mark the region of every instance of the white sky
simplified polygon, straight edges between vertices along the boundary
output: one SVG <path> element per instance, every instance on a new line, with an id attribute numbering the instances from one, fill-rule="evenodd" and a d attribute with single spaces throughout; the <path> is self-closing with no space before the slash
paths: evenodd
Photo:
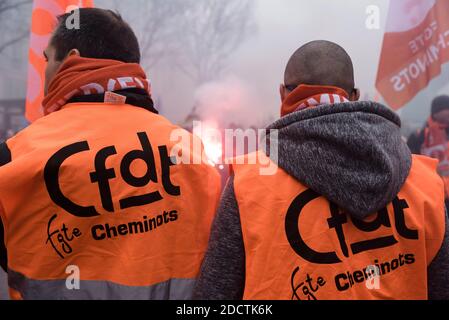
<path id="1" fill-rule="evenodd" d="M 290 56 L 298 47 L 312 40 L 323 39 L 336 42 L 347 50 L 354 62 L 357 86 L 362 90 L 362 99 L 367 93 L 371 99 L 375 93 L 375 83 L 383 38 L 389 10 L 390 0 L 257 0 L 256 20 L 258 25 L 256 34 L 242 45 L 232 58 L 228 73 L 232 78 L 237 77 L 252 95 L 252 104 L 242 113 L 244 118 L 250 113 L 263 114 L 263 118 L 278 117 L 280 104 L 278 89 L 283 77 L 285 66 Z M 160 75 L 154 69 L 153 80 L 156 91 L 164 98 L 163 113 L 173 120 L 178 121 L 184 118 L 193 102 L 192 88 L 178 76 L 164 72 Z M 448 81 L 449 65 L 444 68 L 443 75 L 436 79 L 409 104 L 400 113 L 404 120 L 419 125 L 428 115 L 431 100 L 438 94 L 449 93 Z M 367 6 L 376 5 L 380 10 L 380 30 L 370 30 L 366 28 Z M 164 91 L 165 87 L 173 88 L 178 83 L 175 96 L 172 90 Z"/>
<path id="2" fill-rule="evenodd" d="M 354 60 L 357 86 L 362 90 L 362 98 L 365 94 L 374 95 L 374 86 L 390 0 L 256 0 L 256 15 L 257 31 L 233 54 L 225 79 L 226 83 L 239 84 L 248 97 L 238 111 L 225 116 L 248 119 L 250 115 L 265 119 L 278 117 L 280 106 L 278 88 L 282 80 L 285 66 L 291 54 L 300 46 L 311 40 L 324 39 L 336 42 L 345 48 Z M 155 97 L 160 100 L 163 114 L 175 122 L 181 122 L 190 111 L 194 104 L 194 98 L 198 89 L 178 71 L 165 67 L 157 67 L 148 71 L 153 84 Z M 26 74 L 27 48 L 23 47 L 23 52 L 9 54 L 15 62 L 22 61 L 13 73 L 6 71 L 11 69 L 5 62 L 0 63 L 0 98 L 15 98 L 23 96 L 26 83 Z M 448 81 L 449 69 L 448 64 L 442 77 L 436 80 L 400 113 L 404 119 L 416 122 L 422 121 L 427 117 L 431 99 L 439 93 L 449 93 Z M 380 30 L 368 30 L 365 25 L 367 17 L 366 8 L 371 5 L 377 5 L 380 10 Z M 107 8 L 112 6 L 111 0 L 95 0 L 97 6 Z M 130 2 L 129 10 L 140 10 L 137 6 L 133 7 L 131 0 L 121 0 Z"/>
<path id="3" fill-rule="evenodd" d="M 307 42 L 318 39 L 324 39 L 333 41 L 343 46 L 353 58 L 356 72 L 356 78 L 358 85 L 363 91 L 373 95 L 373 91 L 388 8 L 389 0 L 258 0 L 256 13 L 257 29 L 255 34 L 243 44 L 233 56 L 228 71 L 229 76 L 240 79 L 240 83 L 245 84 L 249 92 L 257 92 L 253 100 L 255 105 L 249 106 L 255 114 L 261 112 L 266 116 L 277 117 L 280 106 L 278 88 L 283 79 L 283 73 L 287 62 L 292 53 L 299 47 Z M 182 75 L 174 75 L 163 70 L 154 69 L 151 73 L 155 91 L 163 97 L 163 111 L 170 119 L 178 121 L 184 118 L 193 102 L 192 87 L 184 80 Z M 377 30 L 369 30 L 364 26 L 367 18 L 366 7 L 373 4 L 379 5 L 381 15 L 381 28 Z M 172 88 L 177 87 L 176 96 L 171 89 L 165 92 L 164 88 Z"/>

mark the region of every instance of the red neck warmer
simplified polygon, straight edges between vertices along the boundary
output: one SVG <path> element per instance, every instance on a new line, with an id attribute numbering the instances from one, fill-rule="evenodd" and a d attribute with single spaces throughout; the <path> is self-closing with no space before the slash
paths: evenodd
<path id="1" fill-rule="evenodd" d="M 45 115 L 60 110 L 72 97 L 82 95 L 101 94 L 110 91 L 138 88 L 146 90 L 150 96 L 151 92 L 151 86 L 144 71 L 138 64 L 126 63 L 113 60 L 84 58 L 77 56 L 70 56 L 61 66 L 57 74 L 50 84 L 47 96 L 43 101 L 43 110 Z"/>
<path id="2" fill-rule="evenodd" d="M 301 85 L 289 94 L 289 95 L 284 101 L 282 105 L 281 112 L 282 117 L 294 112 L 302 110 L 311 107 L 329 104 L 349 102 L 349 97 L 345 90 L 338 88 L 339 87 L 327 86 Z"/>

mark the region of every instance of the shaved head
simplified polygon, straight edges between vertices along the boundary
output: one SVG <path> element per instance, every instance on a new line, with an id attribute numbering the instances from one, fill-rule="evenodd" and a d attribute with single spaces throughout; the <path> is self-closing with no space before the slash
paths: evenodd
<path id="1" fill-rule="evenodd" d="M 345 90 L 350 97 L 355 87 L 354 72 L 352 61 L 349 55 L 343 48 L 336 44 L 328 41 L 321 40 L 311 42 L 306 44 L 297 50 L 290 59 L 287 65 L 285 73 L 285 84 L 288 88 L 300 86 L 301 84 L 308 85 L 334 86 Z"/>

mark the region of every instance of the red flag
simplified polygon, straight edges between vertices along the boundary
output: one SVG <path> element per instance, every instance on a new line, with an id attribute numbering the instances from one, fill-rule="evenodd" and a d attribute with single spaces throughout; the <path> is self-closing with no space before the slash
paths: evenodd
<path id="1" fill-rule="evenodd" d="M 387 23 L 387 29 L 385 34 L 376 84 L 378 90 L 389 105 L 397 110 L 413 99 L 418 93 L 429 85 L 430 81 L 441 74 L 442 65 L 449 61 L 449 0 L 393 0 L 390 5 L 390 10 Z"/>
<path id="2" fill-rule="evenodd" d="M 30 40 L 28 77 L 26 107 L 26 117 L 31 123 L 43 116 L 42 108 L 41 104 L 44 96 L 44 80 L 46 64 L 43 54 L 57 21 L 56 17 L 74 9 L 73 6 L 82 7 L 93 7 L 93 0 L 34 0 Z"/>

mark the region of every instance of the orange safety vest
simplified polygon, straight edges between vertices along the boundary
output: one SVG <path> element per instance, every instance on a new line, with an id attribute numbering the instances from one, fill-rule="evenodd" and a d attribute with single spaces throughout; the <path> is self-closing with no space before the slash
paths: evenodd
<path id="1" fill-rule="evenodd" d="M 202 146 L 196 137 L 173 125 L 165 118 L 134 106 L 97 103 L 71 103 L 59 111 L 42 118 L 7 142 L 12 158 L 11 162 L 0 168 L 0 211 L 5 230 L 5 240 L 8 256 L 8 274 L 11 297 L 19 299 L 189 299 L 207 247 L 211 223 L 219 200 L 220 178 L 215 169 L 206 164 L 174 164 L 170 157 L 172 148 L 179 145 L 179 141 L 171 141 L 171 134 L 176 130 L 187 135 L 194 145 Z M 186 149 L 183 141 L 182 156 L 198 153 L 193 147 Z"/>
<path id="2" fill-rule="evenodd" d="M 352 218 L 319 194 L 303 185 L 279 167 L 275 175 L 260 175 L 261 165 L 242 164 L 233 166 L 235 175 L 234 186 L 240 214 L 246 257 L 246 279 L 244 299 L 253 300 L 278 299 L 285 300 L 427 299 L 427 268 L 442 246 L 445 230 L 444 185 L 436 172 L 437 161 L 416 155 L 406 183 L 394 201 L 378 213 L 364 221 Z M 259 153 L 260 163 L 269 163 L 265 154 Z"/>

